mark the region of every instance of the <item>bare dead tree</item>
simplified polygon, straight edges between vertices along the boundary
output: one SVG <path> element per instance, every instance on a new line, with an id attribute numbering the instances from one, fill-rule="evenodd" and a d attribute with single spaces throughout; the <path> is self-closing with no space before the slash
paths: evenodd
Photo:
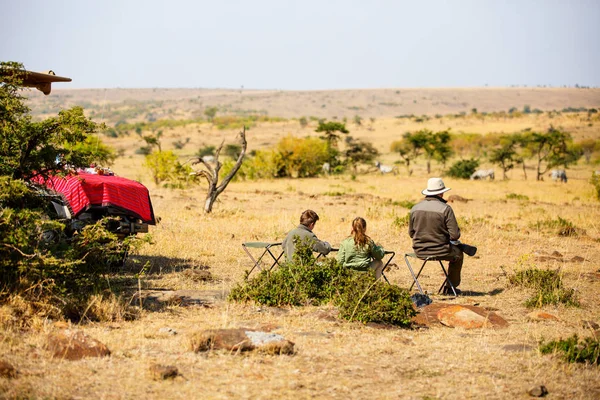
<path id="1" fill-rule="evenodd" d="M 208 185 L 208 189 L 204 207 L 204 213 L 211 213 L 213 205 L 219 195 L 224 191 L 231 180 L 238 171 L 242 164 L 247 148 L 247 143 L 245 135 L 245 125 L 243 129 L 239 134 L 241 141 L 241 150 L 235 164 L 230 172 L 224 177 L 222 182 L 218 185 L 219 174 L 222 164 L 219 160 L 219 156 L 224 144 L 224 140 L 215 152 L 214 161 L 213 163 L 205 161 L 200 157 L 193 162 L 193 165 L 198 164 L 202 164 L 205 169 L 200 169 L 195 172 L 196 175 L 204 177 L 207 181 Z"/>

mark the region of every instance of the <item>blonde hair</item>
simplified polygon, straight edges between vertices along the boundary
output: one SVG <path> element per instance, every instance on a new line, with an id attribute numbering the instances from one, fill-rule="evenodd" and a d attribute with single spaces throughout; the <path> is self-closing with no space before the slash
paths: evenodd
<path id="1" fill-rule="evenodd" d="M 356 217 L 352 222 L 352 228 L 351 235 L 353 236 L 355 244 L 359 247 L 364 247 L 370 244 L 371 239 L 366 233 L 367 224 L 365 220 L 361 217 Z"/>

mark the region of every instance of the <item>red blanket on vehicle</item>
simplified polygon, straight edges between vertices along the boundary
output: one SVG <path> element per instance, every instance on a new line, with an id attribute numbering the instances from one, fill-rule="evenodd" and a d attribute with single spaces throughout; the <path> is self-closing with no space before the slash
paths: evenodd
<path id="1" fill-rule="evenodd" d="M 62 194 L 70 204 L 75 216 L 93 206 L 113 206 L 127 211 L 147 223 L 155 224 L 154 216 L 148 189 L 141 183 L 120 177 L 107 175 L 99 175 L 81 172 L 63 177 L 54 176 L 45 181 L 39 180 L 43 184 L 53 190 Z"/>

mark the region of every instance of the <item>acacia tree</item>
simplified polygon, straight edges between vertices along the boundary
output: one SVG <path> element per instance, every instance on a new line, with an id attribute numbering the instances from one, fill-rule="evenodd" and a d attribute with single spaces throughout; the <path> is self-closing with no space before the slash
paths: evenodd
<path id="1" fill-rule="evenodd" d="M 379 154 L 378 150 L 374 147 L 372 143 L 359 140 L 357 140 L 349 136 L 346 139 L 346 150 L 343 152 L 346 157 L 346 162 L 351 165 L 354 171 L 356 172 L 357 164 L 362 163 L 371 163 Z"/>
<path id="2" fill-rule="evenodd" d="M 507 172 L 513 168 L 518 159 L 517 149 L 518 141 L 518 137 L 511 135 L 505 135 L 500 138 L 500 147 L 496 148 L 491 151 L 490 160 L 491 163 L 499 165 L 503 172 L 503 179 L 507 180 Z"/>
<path id="3" fill-rule="evenodd" d="M 344 123 L 337 122 L 333 121 L 325 122 L 327 121 L 319 121 L 319 124 L 315 131 L 319 133 L 324 133 L 323 139 L 325 139 L 331 147 L 336 147 L 339 140 L 340 136 L 337 132 L 344 134 L 348 134 L 349 132 L 346 127 Z"/>
<path id="4" fill-rule="evenodd" d="M 225 190 L 229 183 L 241 167 L 245 154 L 246 154 L 247 144 L 245 133 L 246 128 L 244 126 L 243 130 L 239 132 L 241 149 L 233 167 L 223 179 L 220 185 L 219 182 L 219 172 L 223 164 L 219 160 L 220 153 L 223 148 L 224 140 L 215 152 L 214 162 L 210 163 L 204 160 L 200 157 L 195 160 L 192 164 L 201 164 L 206 169 L 202 169 L 195 172 L 196 175 L 203 177 L 207 180 L 208 185 L 204 208 L 204 213 L 211 213 L 213 205 L 219 195 Z"/>
<path id="5" fill-rule="evenodd" d="M 546 133 L 533 132 L 528 143 L 537 162 L 537 173 L 536 180 L 543 180 L 543 175 L 550 169 L 557 166 L 562 166 L 566 168 L 571 164 L 576 162 L 581 155 L 572 146 L 572 139 L 570 134 L 562 131 L 551 126 Z"/>

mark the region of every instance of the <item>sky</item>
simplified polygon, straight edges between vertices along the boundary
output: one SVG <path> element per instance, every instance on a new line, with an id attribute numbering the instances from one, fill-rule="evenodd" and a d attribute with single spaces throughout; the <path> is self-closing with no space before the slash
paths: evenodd
<path id="1" fill-rule="evenodd" d="M 55 88 L 228 88 L 300 90 L 390 88 L 565 85 L 600 86 L 600 0 L 412 0 L 210 0 L 0 0 L 0 61 L 18 61 L 31 71 L 53 70 L 56 74 L 73 78 L 71 83 L 53 84 Z"/>

